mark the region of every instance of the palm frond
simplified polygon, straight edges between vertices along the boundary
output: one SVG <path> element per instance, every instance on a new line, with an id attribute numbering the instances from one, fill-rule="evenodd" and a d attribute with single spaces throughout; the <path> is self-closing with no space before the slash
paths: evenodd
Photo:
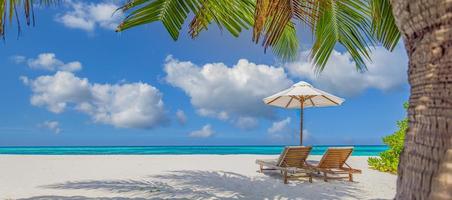
<path id="1" fill-rule="evenodd" d="M 153 0 L 133 0 L 121 7 L 120 9 L 125 12 L 131 9 L 133 10 L 130 13 L 118 27 L 116 31 L 121 31 L 137 26 L 157 21 L 161 21 L 173 39 L 176 40 L 178 39 L 180 30 L 190 11 L 196 10 L 200 6 L 197 0 Z"/>
<path id="2" fill-rule="evenodd" d="M 397 44 L 401 36 L 400 32 L 397 27 L 395 21 L 394 17 L 392 13 L 392 7 L 389 0 L 370 0 L 371 11 L 372 21 L 372 31 L 373 35 L 378 41 L 382 43 L 383 46 L 389 50 L 393 50 Z"/>
<path id="3" fill-rule="evenodd" d="M 299 44 L 298 37 L 297 39 L 295 24 L 293 20 L 297 19 L 303 22 L 313 29 L 315 23 L 318 17 L 318 1 L 314 0 L 257 0 L 255 10 L 253 32 L 253 41 L 258 43 L 261 38 L 264 50 L 271 46 L 273 51 L 283 61 L 292 61 L 297 57 Z"/>
<path id="4" fill-rule="evenodd" d="M 319 16 L 319 9 L 320 1 L 318 0 L 305 0 L 301 1 L 297 0 L 293 0 L 292 2 L 293 10 L 293 14 L 295 18 L 301 21 L 310 27 L 312 32 L 314 32 L 315 25 L 317 20 Z"/>
<path id="5" fill-rule="evenodd" d="M 221 30 L 224 26 L 233 36 L 237 37 L 243 29 L 247 29 L 253 25 L 254 0 L 204 0 L 201 7 L 196 13 L 193 19 L 190 24 L 190 34 L 192 38 L 196 37 L 202 30 L 207 30 L 209 24 L 213 21 L 218 25 Z"/>
<path id="6" fill-rule="evenodd" d="M 298 36 L 297 38 L 295 24 L 291 22 L 287 24 L 283 31 L 283 32 L 276 42 L 272 47 L 272 50 L 275 55 L 283 61 L 293 61 L 297 58 L 299 46 Z"/>
<path id="7" fill-rule="evenodd" d="M 264 50 L 271 46 L 275 45 L 283 33 L 285 29 L 288 24 L 292 23 L 291 20 L 293 16 L 292 4 L 292 0 L 257 0 L 256 5 L 255 18 L 255 22 L 253 28 L 253 42 L 254 40 L 257 44 L 263 34 L 263 39 L 262 43 Z"/>
<path id="8" fill-rule="evenodd" d="M 315 26 L 315 39 L 311 53 L 311 58 L 313 59 L 317 72 L 321 72 L 324 68 L 333 50 L 337 43 L 341 44 L 348 52 L 354 61 L 357 69 L 360 70 L 366 70 L 365 59 L 370 60 L 370 50 L 368 47 L 373 44 L 373 40 L 370 26 L 370 8 L 366 3 L 360 0 L 343 0 L 339 1 L 333 0 L 326 0 L 319 3 L 319 16 Z"/>

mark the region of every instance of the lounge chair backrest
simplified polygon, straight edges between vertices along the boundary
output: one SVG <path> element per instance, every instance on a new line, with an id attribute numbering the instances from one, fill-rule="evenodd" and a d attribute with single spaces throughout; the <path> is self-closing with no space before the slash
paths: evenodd
<path id="1" fill-rule="evenodd" d="M 277 161 L 277 166 L 281 166 L 282 161 L 283 161 L 288 149 L 288 147 L 285 147 L 279 156 L 278 160 Z"/>
<path id="2" fill-rule="evenodd" d="M 342 147 L 338 148 L 328 148 L 328 149 L 323 156 L 318 164 L 319 168 L 339 168 L 343 167 L 344 164 L 351 154 L 353 150 L 353 147 Z"/>
<path id="3" fill-rule="evenodd" d="M 289 147 L 285 147 L 278 160 L 277 165 L 283 167 L 303 167 L 308 156 L 312 148 L 311 146 L 287 146 Z"/>

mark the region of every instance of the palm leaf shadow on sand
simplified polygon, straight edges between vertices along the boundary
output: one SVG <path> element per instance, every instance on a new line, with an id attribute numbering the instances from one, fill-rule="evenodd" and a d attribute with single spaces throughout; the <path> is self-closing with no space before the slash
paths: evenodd
<path id="1" fill-rule="evenodd" d="M 73 196 L 57 196 L 53 195 L 39 196 L 23 199 L 24 200 L 54 200 L 59 199 L 66 200 L 70 199 L 83 200 L 99 199 L 104 200 L 116 199 L 123 200 L 158 199 L 345 199 L 360 199 L 359 194 L 363 192 L 353 183 L 342 181 L 333 181 L 325 184 L 317 178 L 313 184 L 303 181 L 294 181 L 287 185 L 283 184 L 280 176 L 274 173 L 270 173 L 265 176 L 253 177 L 249 177 L 239 174 L 231 172 L 216 172 L 189 170 L 183 171 L 173 171 L 163 174 L 150 176 L 143 180 L 100 180 L 72 181 L 42 186 L 47 189 L 70 190 L 77 190 L 78 194 L 83 194 L 83 190 L 95 190 L 111 192 L 118 197 L 95 197 Z"/>

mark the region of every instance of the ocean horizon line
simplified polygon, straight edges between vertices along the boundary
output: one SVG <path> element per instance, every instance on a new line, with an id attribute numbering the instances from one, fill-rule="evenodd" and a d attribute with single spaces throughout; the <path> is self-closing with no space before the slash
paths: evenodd
<path id="1" fill-rule="evenodd" d="M 140 146 L 117 146 L 109 147 L 105 146 L 101 147 L 97 146 L 73 147 L 64 146 L 56 147 L 0 147 L 0 154 L 27 155 L 196 155 L 200 154 L 219 155 L 239 155 L 248 154 L 271 155 L 275 155 L 280 154 L 284 147 L 284 145 L 279 145 L 277 146 Z M 311 155 L 321 155 L 330 147 L 339 147 L 350 146 L 354 148 L 353 155 L 370 156 L 375 156 L 389 148 L 384 145 L 344 145 L 316 146 L 314 145 L 311 152 Z"/>

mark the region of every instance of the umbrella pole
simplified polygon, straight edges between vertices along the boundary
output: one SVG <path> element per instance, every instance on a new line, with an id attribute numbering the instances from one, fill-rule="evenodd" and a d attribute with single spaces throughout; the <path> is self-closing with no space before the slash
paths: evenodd
<path id="1" fill-rule="evenodd" d="M 304 103 L 304 99 L 301 99 L 300 102 L 300 146 L 303 145 L 303 115 Z"/>

